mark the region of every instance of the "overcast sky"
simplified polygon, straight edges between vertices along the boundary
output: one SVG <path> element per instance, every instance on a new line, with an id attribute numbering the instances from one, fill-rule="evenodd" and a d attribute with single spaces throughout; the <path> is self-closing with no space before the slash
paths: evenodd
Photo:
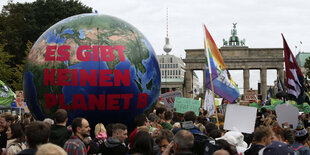
<path id="1" fill-rule="evenodd" d="M 281 35 L 283 33 L 290 47 L 295 55 L 299 51 L 310 52 L 310 1 L 304 0 L 209 0 L 114 0 L 81 0 L 83 4 L 91 7 L 100 14 L 105 14 L 114 16 L 122 19 L 133 25 L 145 35 L 152 45 L 157 55 L 164 54 L 163 47 L 165 43 L 166 29 L 166 7 L 169 11 L 169 36 L 172 47 L 171 54 L 184 58 L 185 54 L 184 49 L 192 49 L 203 48 L 203 33 L 202 24 L 205 24 L 219 48 L 223 45 L 222 38 L 228 39 L 232 28 L 232 23 L 238 22 L 237 27 L 239 39 L 246 39 L 246 45 L 250 48 L 282 48 L 283 46 Z M 250 71 L 250 87 L 257 90 L 257 83 L 259 79 L 259 70 Z M 238 83 L 240 88 L 243 88 L 242 71 L 231 71 L 234 80 Z M 268 70 L 267 83 L 270 86 L 276 78 L 276 70 Z M 0 0 L 0 7 L 6 4 L 6 0 Z M 25 2 L 25 0 L 15 0 L 12 2 Z M 302 45 L 299 44 L 302 40 Z M 297 49 L 294 48 L 297 44 Z M 197 73 L 201 76 L 201 73 Z"/>

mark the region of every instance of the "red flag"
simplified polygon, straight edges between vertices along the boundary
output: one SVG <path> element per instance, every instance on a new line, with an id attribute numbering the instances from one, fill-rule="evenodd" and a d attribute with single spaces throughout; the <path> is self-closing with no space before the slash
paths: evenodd
<path id="1" fill-rule="evenodd" d="M 288 98 L 291 99 L 295 100 L 297 103 L 297 104 L 301 104 L 305 102 L 305 101 L 309 103 L 309 99 L 307 96 L 305 91 L 304 78 L 302 73 L 295 58 L 287 44 L 287 43 L 282 33 L 283 40 L 284 52 L 285 64 L 286 78 L 287 90 Z"/>

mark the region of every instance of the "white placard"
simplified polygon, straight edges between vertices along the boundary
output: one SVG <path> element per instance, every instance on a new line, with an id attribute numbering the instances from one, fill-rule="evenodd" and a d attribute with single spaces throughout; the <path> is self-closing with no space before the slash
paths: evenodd
<path id="1" fill-rule="evenodd" d="M 255 107 L 242 106 L 234 104 L 228 104 L 226 110 L 224 126 L 224 129 L 227 130 L 237 131 L 246 133 L 250 133 L 254 132 L 255 123 L 256 119 L 257 108 Z"/>
<path id="2" fill-rule="evenodd" d="M 164 94 L 161 95 L 162 101 L 165 105 L 168 111 L 169 110 L 173 110 L 174 106 L 175 97 L 183 97 L 182 93 L 179 91 L 175 91 L 171 92 L 168 92 Z"/>
<path id="3" fill-rule="evenodd" d="M 276 113 L 277 117 L 278 124 L 283 128 L 284 126 L 282 125 L 286 122 L 288 123 L 288 127 L 292 130 L 296 129 L 296 128 L 298 124 L 298 116 L 299 112 L 298 108 L 293 106 L 289 104 L 280 104 L 282 105 L 277 105 L 275 108 Z"/>

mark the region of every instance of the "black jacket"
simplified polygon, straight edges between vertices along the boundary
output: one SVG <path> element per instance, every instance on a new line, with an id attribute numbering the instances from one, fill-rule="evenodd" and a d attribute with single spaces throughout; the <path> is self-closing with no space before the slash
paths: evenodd
<path id="1" fill-rule="evenodd" d="M 52 125 L 51 128 L 51 133 L 49 138 L 49 142 L 50 142 L 59 146 L 63 148 L 65 142 L 69 139 L 72 134 L 72 132 L 71 131 L 67 129 L 67 127 L 59 125 Z"/>
<path id="2" fill-rule="evenodd" d="M 246 155 L 258 155 L 258 152 L 265 146 L 261 145 L 253 145 L 243 153 Z"/>
<path id="3" fill-rule="evenodd" d="M 128 149 L 125 144 L 120 142 L 118 139 L 111 137 L 109 137 L 105 142 L 100 145 L 100 152 L 105 155 L 126 155 L 128 151 Z"/>

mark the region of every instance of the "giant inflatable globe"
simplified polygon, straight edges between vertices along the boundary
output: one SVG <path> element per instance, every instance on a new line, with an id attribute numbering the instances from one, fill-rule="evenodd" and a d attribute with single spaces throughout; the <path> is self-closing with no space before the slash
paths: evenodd
<path id="1" fill-rule="evenodd" d="M 132 129 L 134 117 L 150 109 L 157 101 L 159 95 L 160 85 L 160 72 L 158 64 L 153 48 L 143 34 L 131 25 L 117 18 L 111 16 L 94 14 L 83 14 L 67 18 L 55 24 L 40 36 L 30 51 L 24 70 L 24 78 L 23 82 L 24 92 L 28 107 L 36 119 L 41 120 L 47 117 L 52 118 L 54 113 L 58 109 L 66 109 L 68 113 L 69 123 L 76 117 L 83 117 L 87 119 L 92 127 L 99 122 L 106 124 L 116 122 L 124 123 Z"/>

